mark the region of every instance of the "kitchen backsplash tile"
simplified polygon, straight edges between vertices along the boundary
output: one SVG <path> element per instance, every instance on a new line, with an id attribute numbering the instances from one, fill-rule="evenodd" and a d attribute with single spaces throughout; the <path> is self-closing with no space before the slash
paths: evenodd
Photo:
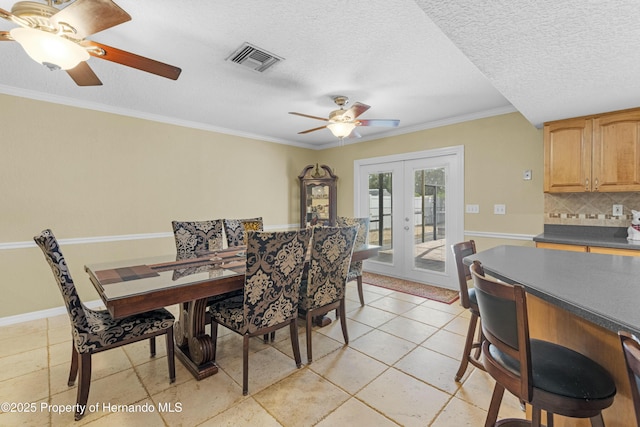
<path id="1" fill-rule="evenodd" d="M 640 192 L 616 193 L 606 193 L 594 192 L 592 193 L 569 193 L 557 194 L 545 193 L 544 200 L 545 224 L 576 225 L 622 227 L 628 226 L 632 218 L 631 210 L 640 210 Z M 622 216 L 612 216 L 612 204 L 620 204 L 624 206 Z"/>

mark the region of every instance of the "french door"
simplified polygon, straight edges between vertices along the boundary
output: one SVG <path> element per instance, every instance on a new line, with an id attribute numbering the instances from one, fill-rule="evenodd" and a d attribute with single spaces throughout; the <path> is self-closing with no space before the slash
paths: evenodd
<path id="1" fill-rule="evenodd" d="M 463 147 L 459 146 L 415 153 L 356 161 L 355 198 L 356 216 L 368 216 L 370 220 L 369 242 L 383 247 L 378 256 L 365 262 L 365 270 L 377 273 L 453 289 L 457 289 L 456 272 L 450 249 L 451 244 L 461 241 L 464 237 L 463 214 L 464 193 L 463 178 Z"/>

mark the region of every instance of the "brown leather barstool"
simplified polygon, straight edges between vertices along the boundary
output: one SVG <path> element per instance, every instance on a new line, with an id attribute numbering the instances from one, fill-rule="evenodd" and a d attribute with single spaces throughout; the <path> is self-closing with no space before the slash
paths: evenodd
<path id="1" fill-rule="evenodd" d="M 468 266 L 463 263 L 463 258 L 476 253 L 476 249 L 474 240 L 470 240 L 452 245 L 453 256 L 456 264 L 459 282 L 460 296 L 460 302 L 463 307 L 469 310 L 471 314 L 464 348 L 460 366 L 455 376 L 455 381 L 460 381 L 466 370 L 469 363 L 483 370 L 485 369 L 480 359 L 481 351 L 482 332 L 480 327 L 478 336 L 478 340 L 474 343 L 474 336 L 480 315 L 475 294 L 475 289 L 468 287 L 468 281 L 471 280 L 471 274 Z M 474 348 L 476 350 L 473 356 L 471 354 Z"/>
<path id="2" fill-rule="evenodd" d="M 484 338 L 482 349 L 485 369 L 494 378 L 496 383 L 484 427 L 495 427 L 500 406 L 505 389 L 532 406 L 532 426 L 537 427 L 541 426 L 541 409 L 547 412 L 547 426 L 553 426 L 554 414 L 577 418 L 589 418 L 593 427 L 604 425 L 601 411 L 612 405 L 616 392 L 615 384 L 610 374 L 601 366 L 590 358 L 561 345 L 529 337 L 526 297 L 524 286 L 500 282 L 486 276 L 479 261 L 475 261 L 470 269 L 474 282 L 479 309 L 482 317 L 482 327 Z M 508 420 L 500 420 L 499 425 L 522 425 L 522 420 Z"/>

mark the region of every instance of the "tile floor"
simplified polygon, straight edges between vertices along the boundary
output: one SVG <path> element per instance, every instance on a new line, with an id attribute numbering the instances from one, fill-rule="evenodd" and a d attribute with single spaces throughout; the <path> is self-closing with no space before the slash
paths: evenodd
<path id="1" fill-rule="evenodd" d="M 66 426 L 71 425 L 110 426 L 382 426 L 413 426 L 454 427 L 483 425 L 494 382 L 485 372 L 469 367 L 460 384 L 454 381 L 468 323 L 468 314 L 455 302 L 449 305 L 365 284 L 366 307 L 359 306 L 355 282 L 347 284 L 349 345 L 344 347 L 339 321 L 322 328 L 313 328 L 314 361 L 307 366 L 304 324 L 300 323 L 300 342 L 303 364 L 301 370 L 295 367 L 287 328 L 277 332 L 275 343 L 265 344 L 259 339 L 252 339 L 249 362 L 249 396 L 242 396 L 242 338 L 221 328 L 217 356 L 220 373 L 198 382 L 176 359 L 176 383 L 169 384 L 163 339 L 158 342 L 158 356 L 149 358 L 147 341 L 94 355 L 92 381 L 88 405 L 90 410 L 81 421 L 73 423 L 73 413 L 59 413 L 56 409 L 75 403 L 76 388 L 67 386 L 71 349 L 69 320 L 66 315 L 0 327 L 0 402 L 7 402 L 23 412 L 7 412 L 3 403 L 0 413 L 0 425 Z M 500 417 L 524 417 L 517 400 L 506 393 Z"/>

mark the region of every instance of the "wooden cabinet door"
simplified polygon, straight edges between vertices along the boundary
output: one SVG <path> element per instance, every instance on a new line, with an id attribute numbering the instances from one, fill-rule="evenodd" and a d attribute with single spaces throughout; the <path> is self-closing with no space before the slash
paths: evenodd
<path id="1" fill-rule="evenodd" d="M 549 123 L 544 126 L 544 192 L 580 192 L 591 191 L 591 153 L 592 131 L 592 119 L 581 118 Z"/>
<path id="2" fill-rule="evenodd" d="M 588 251 L 592 253 L 605 254 L 615 255 L 630 256 L 640 256 L 640 250 L 622 249 L 604 247 L 590 246 Z"/>
<path id="3" fill-rule="evenodd" d="M 536 247 L 539 248 L 550 249 L 570 251 L 579 252 L 588 252 L 588 246 L 555 243 L 543 242 L 536 242 Z"/>
<path id="4" fill-rule="evenodd" d="M 640 111 L 629 111 L 604 115 L 593 119 L 593 139 L 592 186 L 594 191 L 640 191 Z"/>

